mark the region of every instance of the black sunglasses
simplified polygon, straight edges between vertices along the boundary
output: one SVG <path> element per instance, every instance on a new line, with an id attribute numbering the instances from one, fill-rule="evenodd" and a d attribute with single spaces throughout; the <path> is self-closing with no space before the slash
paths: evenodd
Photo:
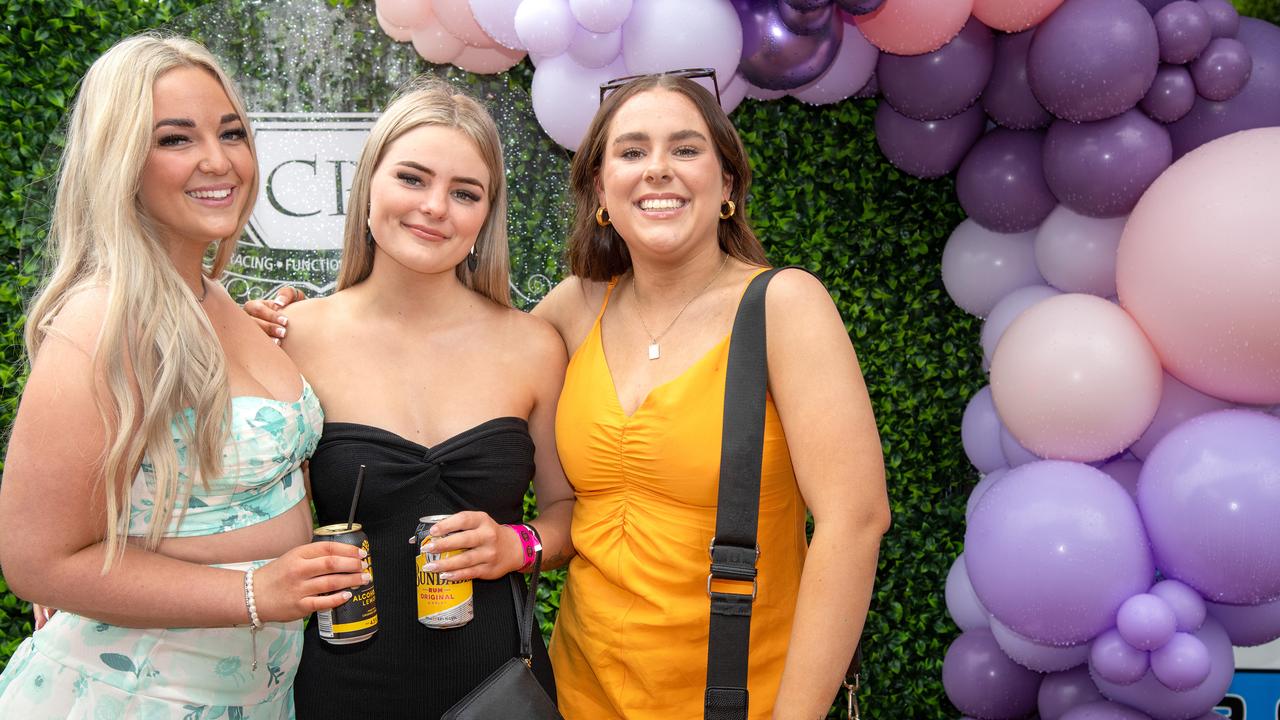
<path id="1" fill-rule="evenodd" d="M 600 94 L 599 98 L 602 103 L 608 93 L 621 87 L 632 81 L 649 77 L 669 75 L 694 80 L 692 79 L 710 78 L 712 83 L 717 103 L 720 104 L 720 95 L 716 78 L 716 71 L 712 68 L 688 68 L 655 73 L 625 76 L 613 79 L 599 85 Z"/>

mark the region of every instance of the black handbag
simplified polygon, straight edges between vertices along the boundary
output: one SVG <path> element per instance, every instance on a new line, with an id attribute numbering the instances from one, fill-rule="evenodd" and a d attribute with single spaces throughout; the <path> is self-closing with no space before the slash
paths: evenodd
<path id="1" fill-rule="evenodd" d="M 707 589 L 710 599 L 710 630 L 703 720 L 746 720 L 748 716 L 748 694 L 747 685 L 750 621 L 757 588 L 756 563 L 760 555 L 757 533 L 764 426 L 768 377 L 765 312 L 765 296 L 768 283 L 781 268 L 770 269 L 754 278 L 743 295 L 732 329 L 726 379 L 716 527 L 709 549 L 711 560 Z M 851 717 L 856 717 L 856 688 L 861 652 L 856 650 L 846 683 Z M 712 580 L 751 582 L 751 593 L 712 591 Z"/>
<path id="2" fill-rule="evenodd" d="M 441 720 L 492 720 L 499 717 L 505 720 L 564 720 L 555 705 L 531 671 L 533 614 L 540 571 L 541 551 L 538 551 L 530 577 L 527 595 L 523 599 L 519 580 L 514 576 L 509 577 L 512 590 L 520 642 L 519 654 L 507 661 L 441 716 Z"/>

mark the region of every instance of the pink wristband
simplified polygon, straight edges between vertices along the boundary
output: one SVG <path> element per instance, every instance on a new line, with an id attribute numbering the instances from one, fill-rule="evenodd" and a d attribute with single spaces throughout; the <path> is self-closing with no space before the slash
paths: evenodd
<path id="1" fill-rule="evenodd" d="M 508 524 L 504 526 L 514 530 L 522 545 L 523 561 L 520 571 L 526 570 L 533 565 L 538 553 L 542 550 L 539 538 L 535 530 L 526 524 Z"/>

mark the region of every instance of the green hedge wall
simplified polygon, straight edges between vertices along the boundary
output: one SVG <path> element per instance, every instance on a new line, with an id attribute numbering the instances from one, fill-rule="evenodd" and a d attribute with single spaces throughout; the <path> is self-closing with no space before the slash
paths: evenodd
<path id="1" fill-rule="evenodd" d="M 750 154 L 757 179 L 748 209 L 776 264 L 803 264 L 819 272 L 835 297 L 857 349 L 872 396 L 883 442 L 894 520 L 882 547 L 876 594 L 865 635 L 864 718 L 943 718 L 957 715 L 941 691 L 941 659 L 957 630 L 946 615 L 942 588 L 950 564 L 961 548 L 965 499 L 977 476 L 964 457 L 957 428 L 967 398 L 986 381 L 980 368 L 979 323 L 952 306 L 939 280 L 942 243 L 962 217 L 951 180 L 920 181 L 898 172 L 878 153 L 873 132 L 874 101 L 847 101 L 831 107 L 811 107 L 789 100 L 763 103 L 747 100 L 733 115 Z M 9 180 L 0 201 L 0 421 L 6 436 L 23 382 L 22 305 L 39 271 L 43 216 L 29 189 L 52 174 L 54 157 L 49 150 L 82 72 L 97 55 L 121 37 L 160 24 L 189 9 L 205 4 L 202 0 L 70 0 L 54 3 L 8 3 L 0 14 L 0 173 Z M 0 579 L 0 666 L 31 630 L 29 606 L 14 597 Z M 1280 0 L 1234 0 L 1243 13 L 1280 23 Z M 526 63 L 515 75 L 527 86 L 531 74 Z M 553 606 L 559 588 L 551 587 L 544 599 Z"/>

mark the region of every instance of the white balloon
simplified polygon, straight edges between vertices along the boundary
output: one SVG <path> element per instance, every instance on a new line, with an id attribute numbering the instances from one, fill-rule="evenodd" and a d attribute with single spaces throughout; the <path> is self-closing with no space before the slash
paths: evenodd
<path id="1" fill-rule="evenodd" d="M 633 7 L 629 18 L 623 26 L 623 57 L 629 70 L 636 74 L 653 73 L 688 68 L 714 68 L 718 78 L 730 78 L 736 73 L 741 57 L 743 42 L 740 20 L 730 0 L 700 0 L 693 9 L 689 0 L 645 0 Z"/>
<path id="2" fill-rule="evenodd" d="M 576 151 L 599 104 L 599 85 L 607 80 L 628 74 L 621 58 L 602 68 L 584 68 L 566 54 L 543 58 L 535 70 L 531 90 L 534 112 L 541 126 L 554 141 L 572 151 Z"/>
<path id="3" fill-rule="evenodd" d="M 1093 218 L 1076 213 L 1064 205 L 1058 205 L 1049 215 L 1036 233 L 1035 248 L 1036 261 L 1040 272 L 1049 283 L 1064 292 L 1093 294 L 1105 298 L 1116 294 L 1116 253 L 1127 216 L 1112 218 Z"/>
<path id="4" fill-rule="evenodd" d="M 576 24 L 569 9 L 568 0 L 524 0 L 517 9 L 514 18 L 514 25 L 516 32 L 525 48 L 540 55 L 559 55 L 568 49 L 573 38 Z"/>

